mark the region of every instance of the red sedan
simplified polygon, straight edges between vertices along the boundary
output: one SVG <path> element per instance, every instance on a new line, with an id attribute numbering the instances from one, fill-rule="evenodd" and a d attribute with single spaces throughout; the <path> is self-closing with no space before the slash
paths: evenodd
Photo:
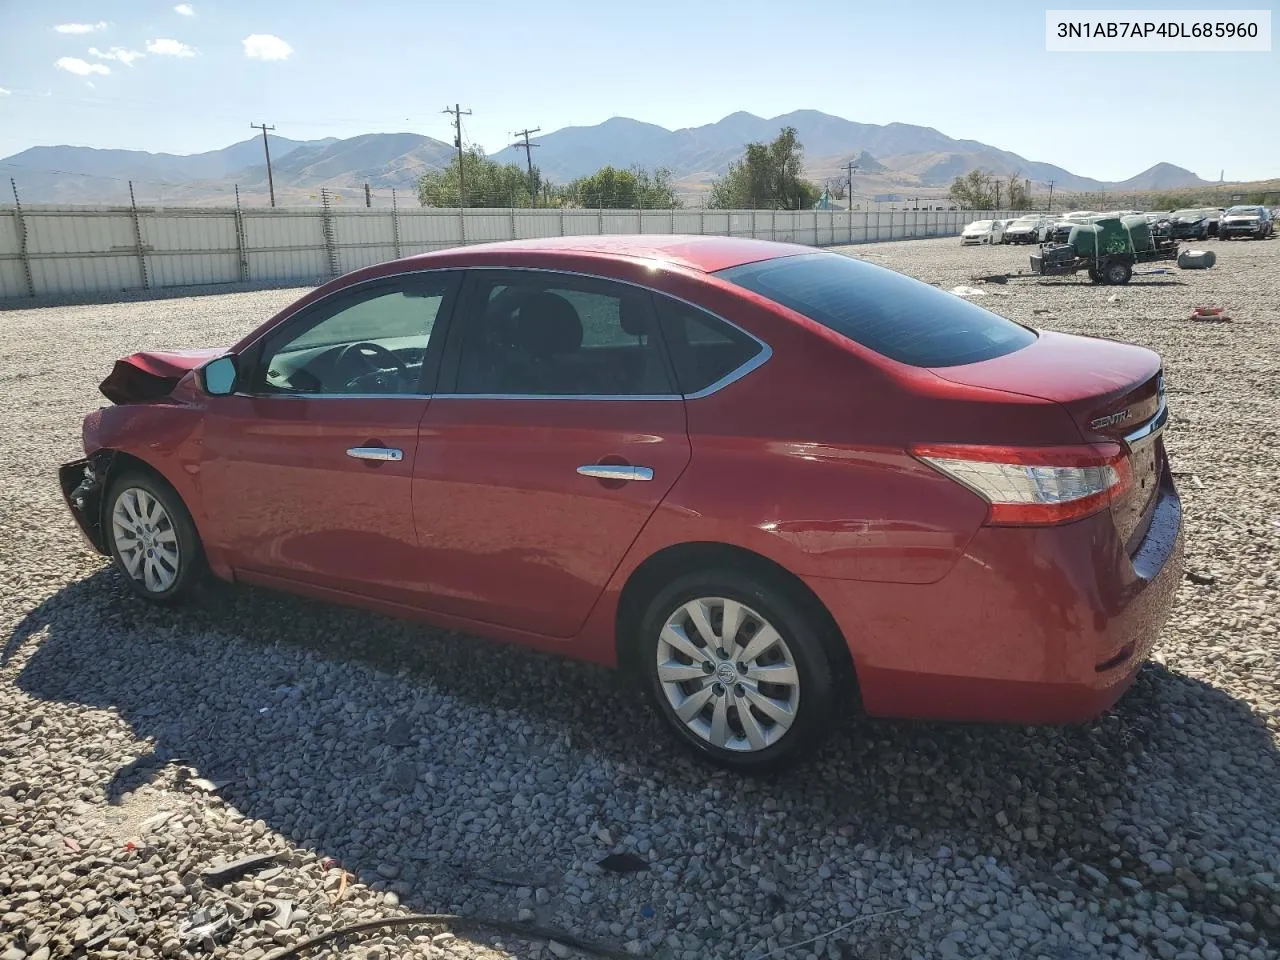
<path id="1" fill-rule="evenodd" d="M 449 250 L 374 266 L 324 284 L 226 349 L 139 353 L 120 361 L 101 387 L 113 404 L 84 418 L 85 459 L 61 467 L 61 488 L 82 530 L 143 598 L 184 600 L 204 573 L 349 603 L 624 668 L 639 681 L 679 739 L 712 760 L 742 769 L 775 766 L 809 749 L 857 698 L 870 715 L 1030 723 L 1084 721 L 1109 707 L 1130 684 L 1162 626 L 1182 572 L 1181 508 L 1161 439 L 1167 416 L 1159 355 L 1135 346 L 1030 329 L 911 278 L 850 258 L 805 247 L 733 238 L 626 236 L 508 242 Z"/>

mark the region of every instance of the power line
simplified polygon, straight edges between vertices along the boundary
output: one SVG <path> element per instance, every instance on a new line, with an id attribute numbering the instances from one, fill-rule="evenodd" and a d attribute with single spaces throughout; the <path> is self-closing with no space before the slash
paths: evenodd
<path id="1" fill-rule="evenodd" d="M 511 145 L 515 148 L 523 147 L 526 157 L 530 189 L 531 203 L 536 207 L 536 186 L 531 159 L 531 149 L 540 146 L 540 144 L 530 142 L 530 134 L 540 132 L 540 128 L 527 129 L 513 133 L 513 136 L 522 138 L 522 141 Z"/>
<path id="2" fill-rule="evenodd" d="M 459 195 L 459 208 L 465 207 L 465 195 L 462 129 L 462 116 L 473 114 L 470 109 L 463 111 L 457 102 L 454 108 L 446 108 L 440 112 L 451 114 L 453 118 L 453 123 L 455 130 L 455 145 L 458 157 Z"/>
<path id="3" fill-rule="evenodd" d="M 275 131 L 274 125 L 269 127 L 264 124 L 255 124 L 251 123 L 250 127 L 254 129 L 259 129 L 262 131 L 263 143 L 266 160 L 270 199 L 270 206 L 274 208 L 276 205 L 275 200 L 273 179 L 267 134 L 268 130 Z"/>

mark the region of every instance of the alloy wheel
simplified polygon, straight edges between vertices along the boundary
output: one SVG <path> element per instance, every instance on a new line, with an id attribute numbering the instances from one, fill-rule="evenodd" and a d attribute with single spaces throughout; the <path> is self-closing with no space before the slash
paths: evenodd
<path id="1" fill-rule="evenodd" d="M 113 538 L 121 561 L 128 575 L 143 585 L 149 593 L 159 594 L 169 590 L 178 578 L 181 560 L 178 535 L 171 518 L 162 503 L 151 493 L 139 487 L 127 487 L 116 497 L 111 516 Z"/>
<path id="2" fill-rule="evenodd" d="M 700 597 L 681 604 L 666 620 L 656 646 L 657 676 L 662 690 L 675 715 L 690 732 L 718 749 L 742 753 L 757 752 L 777 743 L 790 730 L 796 719 L 800 696 L 799 674 L 794 656 L 783 637 L 761 614 L 734 600 L 721 597 Z"/>

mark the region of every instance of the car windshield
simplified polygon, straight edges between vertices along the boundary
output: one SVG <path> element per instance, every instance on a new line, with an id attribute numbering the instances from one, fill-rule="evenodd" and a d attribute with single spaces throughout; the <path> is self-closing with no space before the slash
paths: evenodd
<path id="1" fill-rule="evenodd" d="M 1261 208 L 1254 206 L 1235 206 L 1226 211 L 1227 214 L 1236 215 L 1242 215 L 1261 216 Z"/>
<path id="2" fill-rule="evenodd" d="M 1204 211 L 1193 209 L 1176 210 L 1171 216 L 1181 218 L 1199 218 L 1205 216 Z"/>
<path id="3" fill-rule="evenodd" d="M 918 367 L 945 367 L 977 362 L 1009 354 L 1035 341 L 1035 332 L 942 290 L 890 270 L 838 254 L 824 252 L 783 257 L 733 267 L 717 272 L 718 276 L 792 310 L 892 360 Z"/>
<path id="4" fill-rule="evenodd" d="M 1016 227 L 1028 227 L 1037 226 L 1039 222 L 1037 218 L 1021 218 L 1011 223 L 1011 226 Z"/>
<path id="5" fill-rule="evenodd" d="M 994 221 L 984 220 L 982 221 L 978 221 L 971 223 L 967 229 L 974 230 L 982 230 L 989 229 Z"/>

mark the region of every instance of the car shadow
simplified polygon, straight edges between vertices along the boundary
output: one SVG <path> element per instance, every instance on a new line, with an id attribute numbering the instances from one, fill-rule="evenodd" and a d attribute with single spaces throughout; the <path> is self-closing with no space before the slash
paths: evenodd
<path id="1" fill-rule="evenodd" d="M 1090 725 L 1044 728 L 876 721 L 850 715 L 814 760 L 770 778 L 745 778 L 711 768 L 677 749 L 654 717 L 610 670 L 255 588 L 212 585 L 197 604 L 160 608 L 135 598 L 108 566 L 45 600 L 17 625 L 0 654 L 6 664 L 21 652 L 20 688 L 35 698 L 113 710 L 155 749 L 118 770 L 104 790 L 112 804 L 178 759 L 215 784 L 227 804 L 376 884 L 379 863 L 433 864 L 403 871 L 405 905 L 426 910 L 457 902 L 458 868 L 536 874 L 565 872 L 587 847 L 566 845 L 559 863 L 516 833 L 486 835 L 484 862 L 445 862 L 449 854 L 428 847 L 429 829 L 383 832 L 380 847 L 352 813 L 352 796 L 387 801 L 398 769 L 409 763 L 412 809 L 428 826 L 462 814 L 450 785 L 480 776 L 523 785 L 494 795 L 499 806 L 536 793 L 546 818 L 582 835 L 624 809 L 648 808 L 650 824 L 626 822 L 613 831 L 620 847 L 643 838 L 657 865 L 650 884 L 683 884 L 694 860 L 724 863 L 699 843 L 750 850 L 767 874 L 776 849 L 786 849 L 792 863 L 854 862 L 854 843 L 877 850 L 906 848 L 931 857 L 945 843 L 956 856 L 992 856 L 1030 876 L 1049 876 L 1064 856 L 1089 865 L 1114 880 L 1122 874 L 1153 882 L 1123 826 L 1125 810 L 1155 777 L 1184 776 L 1199 792 L 1195 812 L 1168 811 L 1162 828 L 1171 836 L 1205 836 L 1206 824 L 1237 821 L 1242 807 L 1262 822 L 1279 822 L 1280 763 L 1264 721 L 1226 692 L 1151 662 L 1116 709 Z M 726 897 L 736 892 L 767 918 L 769 908 L 749 871 L 730 870 L 712 878 Z M 1212 770 L 1190 769 L 1182 752 L 1189 722 L 1223 763 Z M 1232 762 L 1243 751 L 1268 758 L 1273 776 L 1232 778 Z M 662 796 L 678 796 L 673 811 L 705 810 L 694 824 L 683 813 L 663 814 Z M 545 770 L 584 777 L 581 789 L 541 776 Z M 488 717 L 483 729 L 458 718 Z"/>

